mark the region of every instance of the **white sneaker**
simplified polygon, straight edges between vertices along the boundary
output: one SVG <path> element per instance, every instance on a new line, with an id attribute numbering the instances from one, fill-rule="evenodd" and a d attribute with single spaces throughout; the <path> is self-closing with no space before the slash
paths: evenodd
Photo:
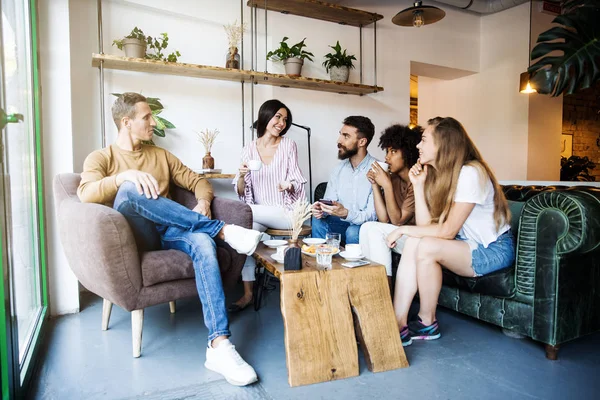
<path id="1" fill-rule="evenodd" d="M 253 254 L 259 242 L 262 233 L 258 231 L 244 228 L 236 225 L 225 225 L 223 229 L 224 239 L 234 250 L 241 254 L 245 254 L 249 256 Z"/>
<path id="2" fill-rule="evenodd" d="M 206 353 L 206 358 L 205 367 L 224 376 L 229 383 L 236 386 L 245 386 L 257 381 L 257 376 L 255 370 L 245 361 L 242 358 L 236 350 L 234 346 L 227 338 L 219 343 L 216 348 L 208 347 Z"/>

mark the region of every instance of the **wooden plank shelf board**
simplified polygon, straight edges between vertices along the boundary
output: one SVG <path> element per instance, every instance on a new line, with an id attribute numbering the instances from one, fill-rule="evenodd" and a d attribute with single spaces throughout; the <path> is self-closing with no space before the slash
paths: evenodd
<path id="1" fill-rule="evenodd" d="M 312 90 L 345 94 L 362 95 L 380 92 L 384 90 L 383 87 L 371 86 L 352 83 L 348 83 L 304 77 L 292 77 L 287 75 L 255 72 L 255 83 L 274 86 L 289 87 Z"/>
<path id="2" fill-rule="evenodd" d="M 99 67 L 100 61 L 104 61 L 104 68 L 131 71 L 154 73 L 212 79 L 243 82 L 242 81 L 251 81 L 252 72 L 250 71 L 210 66 L 182 63 L 176 63 L 138 58 L 131 58 L 119 56 L 103 54 L 92 54 L 92 67 Z"/>
<path id="3" fill-rule="evenodd" d="M 363 95 L 384 91 L 383 87 L 341 82 L 304 77 L 293 77 L 286 75 L 244 70 L 231 69 L 211 66 L 181 63 L 173 63 L 161 61 L 102 54 L 92 54 L 92 66 L 97 68 L 102 60 L 104 68 L 121 70 L 153 73 L 211 79 L 243 82 L 251 80 L 253 76 L 255 83 L 274 86 L 296 88 L 344 94 Z"/>
<path id="4" fill-rule="evenodd" d="M 383 18 L 383 16 L 378 14 L 315 0 L 266 0 L 248 0 L 247 5 L 251 7 L 255 6 L 264 10 L 266 2 L 267 10 L 317 19 L 336 23 L 344 25 L 349 25 L 357 27 L 368 25 Z"/>

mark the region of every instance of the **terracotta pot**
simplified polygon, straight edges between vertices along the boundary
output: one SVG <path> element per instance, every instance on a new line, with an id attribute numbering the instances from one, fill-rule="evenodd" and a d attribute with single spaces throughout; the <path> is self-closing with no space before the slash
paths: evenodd
<path id="1" fill-rule="evenodd" d="M 212 157 L 210 152 L 209 152 L 203 157 L 202 161 L 203 169 L 214 169 L 214 158 Z"/>
<path id="2" fill-rule="evenodd" d="M 283 61 L 284 65 L 286 74 L 290 76 L 294 76 L 298 77 L 301 76 L 301 70 L 304 62 L 303 59 L 297 58 L 293 57 L 295 58 L 289 58 Z"/>
<path id="3" fill-rule="evenodd" d="M 139 58 L 145 58 L 146 54 L 146 43 L 138 39 L 130 38 L 124 38 L 123 41 L 123 47 L 126 57 Z"/>

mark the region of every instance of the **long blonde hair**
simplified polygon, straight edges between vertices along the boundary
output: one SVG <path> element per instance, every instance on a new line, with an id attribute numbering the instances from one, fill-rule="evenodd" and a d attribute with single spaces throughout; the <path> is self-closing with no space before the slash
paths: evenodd
<path id="1" fill-rule="evenodd" d="M 426 201 L 433 220 L 440 223 L 444 222 L 454 204 L 454 199 L 460 173 L 463 166 L 468 165 L 475 167 L 479 172 L 481 185 L 485 185 L 488 176 L 492 183 L 494 190 L 494 218 L 497 231 L 502 224 L 510 222 L 510 214 L 506 198 L 491 169 L 483 159 L 480 153 L 460 122 L 450 117 L 436 117 L 428 121 L 429 125 L 433 127 L 433 139 L 438 148 L 435 163 L 435 168 L 429 168 L 425 184 Z"/>

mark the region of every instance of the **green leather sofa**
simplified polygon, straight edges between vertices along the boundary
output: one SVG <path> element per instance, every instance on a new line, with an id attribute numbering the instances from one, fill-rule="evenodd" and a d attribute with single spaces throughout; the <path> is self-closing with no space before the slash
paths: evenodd
<path id="1" fill-rule="evenodd" d="M 582 336 L 600 331 L 600 188 L 579 186 L 502 186 L 512 212 L 511 226 L 517 240 L 516 261 L 514 266 L 480 278 L 461 278 L 444 269 L 444 282 L 439 299 L 439 305 L 470 316 L 499 326 L 510 332 L 529 337 L 545 344 L 546 356 L 550 359 L 556 359 L 559 345 Z M 320 183 L 315 190 L 315 200 L 323 198 L 327 183 Z M 393 264 L 396 268 L 400 257 L 394 253 Z"/>
<path id="2" fill-rule="evenodd" d="M 559 346 L 566 342 L 600 330 L 600 188 L 587 187 L 539 186 L 504 186 L 503 189 L 509 202 L 512 214 L 512 228 L 517 240 L 516 261 L 513 267 L 479 278 L 461 278 L 448 271 L 444 271 L 444 283 L 439 299 L 439 305 L 499 326 L 511 332 L 526 336 L 545 344 L 547 358 L 556 359 Z"/>

